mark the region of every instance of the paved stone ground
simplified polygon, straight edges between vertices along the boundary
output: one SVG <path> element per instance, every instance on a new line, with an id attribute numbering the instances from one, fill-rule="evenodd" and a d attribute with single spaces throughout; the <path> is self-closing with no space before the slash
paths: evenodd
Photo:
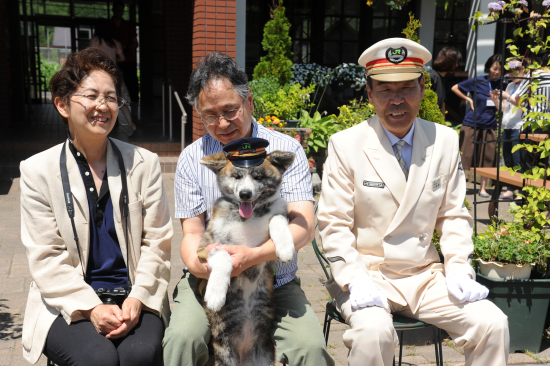
<path id="1" fill-rule="evenodd" d="M 21 333 L 28 290 L 31 279 L 24 249 L 20 240 L 20 194 L 19 179 L 0 179 L 0 366 L 29 365 L 22 357 Z M 325 277 L 311 246 L 311 244 L 299 251 L 299 275 L 302 281 L 302 286 L 318 317 L 320 324 L 323 324 L 325 305 L 330 298 L 322 283 Z M 433 345 L 405 346 L 403 352 L 403 365 L 435 365 L 435 357 Z M 337 366 L 346 366 L 347 350 L 343 344 L 342 336 L 348 326 L 334 321 L 331 328 L 328 346 L 330 353 L 334 356 Z M 179 253 L 179 245 L 182 239 L 182 231 L 178 220 L 173 220 L 174 234 L 172 249 L 172 278 L 169 291 L 171 292 L 181 277 L 183 266 Z M 544 351 L 538 354 L 510 354 L 510 365 L 540 364 L 545 361 L 550 362 L 550 347 L 543 344 Z M 464 365 L 463 351 L 450 341 L 443 346 L 445 365 Z M 174 174 L 164 174 L 165 184 L 173 213 L 173 184 Z M 478 214 L 484 221 L 487 217 L 486 204 L 478 206 Z M 470 184 L 468 201 L 473 202 L 473 190 Z M 43 356 L 37 364 L 43 366 L 47 363 Z M 507 203 L 500 208 L 502 213 L 509 208 Z M 482 222 L 477 225 L 481 229 L 487 221 Z"/>

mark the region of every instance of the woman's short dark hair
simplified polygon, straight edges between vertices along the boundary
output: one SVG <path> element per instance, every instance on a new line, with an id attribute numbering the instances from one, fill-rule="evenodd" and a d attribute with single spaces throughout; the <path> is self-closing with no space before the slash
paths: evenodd
<path id="1" fill-rule="evenodd" d="M 108 46 L 112 48 L 116 48 L 116 45 L 110 29 L 106 26 L 98 26 L 93 36 L 98 38 L 99 44 L 104 43 L 108 45 Z"/>
<path id="2" fill-rule="evenodd" d="M 432 67 L 435 70 L 439 72 L 453 72 L 456 68 L 458 62 L 462 57 L 461 53 L 453 47 L 446 46 L 439 52 L 437 57 L 434 61 Z"/>
<path id="3" fill-rule="evenodd" d="M 210 81 L 221 79 L 228 79 L 234 87 L 237 93 L 244 99 L 249 95 L 249 90 L 248 79 L 246 73 L 231 57 L 224 54 L 215 52 L 207 55 L 200 59 L 197 63 L 197 68 L 192 72 L 187 93 L 186 98 L 189 103 L 197 108 L 197 99 L 199 94 Z"/>
<path id="4" fill-rule="evenodd" d="M 498 62 L 502 67 L 503 62 L 503 58 L 501 54 L 494 54 L 489 58 L 485 64 L 484 68 L 484 72 L 487 73 L 489 73 L 491 66 L 496 62 Z"/>
<path id="5" fill-rule="evenodd" d="M 117 95 L 120 95 L 122 82 L 121 75 L 115 63 L 108 55 L 96 48 L 91 47 L 78 52 L 69 54 L 64 64 L 50 80 L 50 88 L 52 95 L 52 101 L 55 106 L 55 99 L 58 97 L 66 103 L 70 102 L 70 97 L 79 87 L 84 79 L 93 71 L 97 70 L 106 72 L 113 80 Z M 64 118 L 65 127 L 68 128 L 68 122 Z"/>

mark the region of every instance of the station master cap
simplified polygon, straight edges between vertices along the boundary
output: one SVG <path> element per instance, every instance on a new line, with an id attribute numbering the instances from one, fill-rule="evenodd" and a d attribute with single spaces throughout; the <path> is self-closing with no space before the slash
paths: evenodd
<path id="1" fill-rule="evenodd" d="M 359 64 L 366 67 L 366 75 L 377 81 L 395 82 L 412 80 L 420 77 L 424 70 L 424 65 L 431 60 L 432 56 L 430 52 L 423 46 L 413 41 L 403 38 L 390 38 L 376 43 L 363 52 L 358 61 Z"/>
<path id="2" fill-rule="evenodd" d="M 226 156 L 236 167 L 246 168 L 261 165 L 267 156 L 266 149 L 269 145 L 269 141 L 261 138 L 247 137 L 249 138 L 240 138 L 229 143 L 222 149 L 226 152 Z"/>

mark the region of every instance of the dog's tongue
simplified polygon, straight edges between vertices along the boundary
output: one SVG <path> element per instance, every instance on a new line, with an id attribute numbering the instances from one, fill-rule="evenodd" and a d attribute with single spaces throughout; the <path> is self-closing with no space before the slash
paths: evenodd
<path id="1" fill-rule="evenodd" d="M 239 212 L 242 217 L 247 218 L 251 216 L 253 210 L 252 203 L 248 202 L 243 202 L 240 204 L 239 211 Z"/>

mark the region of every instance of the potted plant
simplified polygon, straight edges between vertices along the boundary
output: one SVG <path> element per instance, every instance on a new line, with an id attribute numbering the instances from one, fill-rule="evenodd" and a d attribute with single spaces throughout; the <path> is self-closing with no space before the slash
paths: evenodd
<path id="1" fill-rule="evenodd" d="M 481 274 L 493 279 L 503 280 L 526 279 L 530 278 L 532 266 L 537 263 L 544 263 L 548 253 L 548 246 L 546 243 L 534 240 L 533 235 L 523 230 L 518 230 L 517 225 L 507 225 L 505 224 L 495 229 L 495 226 L 489 226 L 489 230 L 484 234 L 473 238 L 474 246 L 474 255 L 475 259 L 478 264 Z M 514 228 L 511 234 L 506 226 Z"/>
<path id="2" fill-rule="evenodd" d="M 515 222 L 499 222 L 495 221 L 489 227 L 485 234 L 473 239 L 474 243 L 474 256 L 478 264 L 476 280 L 489 289 L 488 300 L 492 301 L 508 318 L 510 333 L 510 352 L 530 350 L 538 353 L 541 344 L 550 302 L 550 280 L 548 262 L 550 258 L 550 234 L 544 231 L 545 225 L 549 222 L 538 204 L 531 204 L 547 197 L 550 192 L 530 191 L 527 199 L 528 203 L 509 211 L 515 216 Z M 497 269 L 500 271 L 505 265 L 517 266 L 513 273 L 496 275 Z M 518 279 L 518 272 L 526 269 L 528 265 L 533 266 L 529 276 L 524 279 Z M 487 271 L 479 265 L 483 262 L 497 262 Z"/>
<path id="3" fill-rule="evenodd" d="M 302 146 L 307 151 L 310 136 L 312 131 L 308 128 L 296 127 L 287 127 L 287 121 L 281 120 L 275 116 L 268 115 L 260 118 L 256 121 L 269 129 L 277 131 L 288 135 L 296 139 Z"/>

